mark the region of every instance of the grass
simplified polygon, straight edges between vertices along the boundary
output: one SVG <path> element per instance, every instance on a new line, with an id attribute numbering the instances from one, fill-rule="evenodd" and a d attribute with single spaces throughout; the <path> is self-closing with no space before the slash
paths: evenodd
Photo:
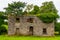
<path id="1" fill-rule="evenodd" d="M 60 36 L 48 37 L 43 37 L 31 36 L 12 36 L 0 35 L 0 40 L 60 40 Z"/>

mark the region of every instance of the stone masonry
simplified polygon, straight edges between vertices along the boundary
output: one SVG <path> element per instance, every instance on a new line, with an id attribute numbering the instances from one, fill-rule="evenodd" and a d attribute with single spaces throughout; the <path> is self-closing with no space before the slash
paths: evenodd
<path id="1" fill-rule="evenodd" d="M 54 22 L 47 24 L 42 22 L 38 17 L 34 16 L 9 16 L 8 19 L 8 35 L 27 35 L 40 36 L 54 36 Z M 28 22 L 28 20 L 29 18 L 33 18 L 32 22 L 33 21 L 32 23 Z M 19 20 L 17 23 L 16 19 L 17 17 L 18 19 L 17 20 Z"/>

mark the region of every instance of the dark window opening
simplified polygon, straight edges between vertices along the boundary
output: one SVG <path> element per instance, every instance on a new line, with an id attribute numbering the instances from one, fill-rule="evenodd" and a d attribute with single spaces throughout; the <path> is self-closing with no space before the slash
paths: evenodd
<path id="1" fill-rule="evenodd" d="M 21 20 L 18 18 L 16 18 L 16 22 L 19 22 Z"/>
<path id="2" fill-rule="evenodd" d="M 19 28 L 16 28 L 16 30 L 19 30 Z"/>
<path id="3" fill-rule="evenodd" d="M 47 32 L 46 28 L 43 28 L 43 34 L 47 34 Z"/>
<path id="4" fill-rule="evenodd" d="M 28 20 L 27 18 L 27 22 L 33 23 L 33 18 L 29 18 Z"/>
<path id="5" fill-rule="evenodd" d="M 29 29 L 30 35 L 33 35 L 33 27 L 31 25 Z"/>

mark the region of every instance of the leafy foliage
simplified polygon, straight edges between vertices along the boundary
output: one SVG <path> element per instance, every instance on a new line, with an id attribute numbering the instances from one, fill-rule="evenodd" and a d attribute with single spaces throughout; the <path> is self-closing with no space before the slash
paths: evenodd
<path id="1" fill-rule="evenodd" d="M 31 14 L 31 15 L 35 15 L 38 16 L 43 22 L 48 23 L 52 22 L 53 20 L 56 20 L 56 18 L 58 18 L 58 14 L 57 14 L 57 11 L 52 1 L 49 2 L 44 2 L 44 3 L 43 2 L 41 7 L 39 7 L 36 5 L 34 6 L 34 9 L 32 5 L 28 5 L 27 8 L 25 11 L 28 10 L 29 16 Z M 10 14 L 22 15 L 23 14 L 23 9 L 27 5 L 25 3 L 22 3 L 22 2 L 14 2 L 14 3 L 8 4 L 8 7 L 4 9 L 6 9 L 6 12 Z M 32 11 L 30 11 L 32 7 L 33 9 Z M 29 12 L 30 11 L 30 12 Z M 27 14 L 27 13 L 26 14 Z"/>
<path id="2" fill-rule="evenodd" d="M 0 12 L 0 35 L 7 32 L 7 29 L 3 26 L 2 25 L 7 23 L 3 21 L 6 19 L 7 19 L 7 17 L 3 15 L 6 14 L 4 12 Z"/>
<path id="3" fill-rule="evenodd" d="M 4 12 L 0 12 L 0 25 L 5 24 L 4 20 L 8 18 L 6 17 Z"/>
<path id="4" fill-rule="evenodd" d="M 58 12 L 54 5 L 52 1 L 49 2 L 45 2 L 41 4 L 43 5 L 40 7 L 39 8 L 36 4 L 34 7 L 34 9 L 29 13 L 37 16 L 41 19 L 39 20 L 41 20 L 45 23 L 50 23 L 55 20 L 57 20 L 55 19 L 59 17 L 57 13 Z"/>
<path id="5" fill-rule="evenodd" d="M 6 11 L 7 15 L 8 13 L 11 14 L 22 15 L 23 13 L 23 8 L 25 7 L 25 3 L 21 2 L 14 2 L 10 4 L 8 4 L 8 7 L 4 9 L 6 9 Z"/>
<path id="6" fill-rule="evenodd" d="M 40 14 L 39 18 L 45 23 L 50 23 L 55 20 L 56 20 L 57 17 L 58 19 L 58 15 L 51 12 L 52 13 L 48 13 Z"/>
<path id="7" fill-rule="evenodd" d="M 52 1 L 48 2 L 46 2 L 42 3 L 42 6 L 40 8 L 40 13 L 47 13 L 51 12 L 56 13 L 58 12 L 55 7 Z"/>
<path id="8" fill-rule="evenodd" d="M 29 13 L 34 15 L 39 14 L 39 8 L 36 4 L 34 7 L 34 9 Z"/>
<path id="9" fill-rule="evenodd" d="M 2 34 L 6 34 L 7 32 L 7 31 L 6 27 L 2 26 L 0 26 L 0 36 Z"/>
<path id="10" fill-rule="evenodd" d="M 60 35 L 60 23 L 56 23 L 55 27 L 55 31 L 58 31 Z"/>
<path id="11" fill-rule="evenodd" d="M 44 2 L 42 6 L 41 6 L 39 11 L 40 13 L 40 17 L 39 17 L 43 22 L 48 23 L 52 22 L 53 20 L 57 20 L 55 19 L 59 17 L 57 13 L 57 10 L 54 5 L 52 1 L 48 2 Z"/>

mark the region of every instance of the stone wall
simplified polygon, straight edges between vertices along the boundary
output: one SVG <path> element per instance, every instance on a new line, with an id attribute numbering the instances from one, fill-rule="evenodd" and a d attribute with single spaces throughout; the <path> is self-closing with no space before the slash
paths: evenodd
<path id="1" fill-rule="evenodd" d="M 35 16 L 26 16 L 20 17 L 19 15 L 20 21 L 19 23 L 16 23 L 16 19 L 15 21 L 16 17 L 12 16 L 11 15 L 8 19 L 9 23 L 8 21 L 8 27 L 9 25 L 8 30 L 8 35 L 14 35 L 16 31 L 16 28 L 19 28 L 19 34 L 22 35 L 29 35 L 29 30 L 30 26 L 33 26 L 33 35 L 36 36 L 54 36 L 54 22 L 48 24 L 44 23 L 38 18 Z M 31 23 L 27 22 L 28 17 L 29 18 L 34 18 L 33 23 Z M 47 30 L 47 34 L 43 34 L 43 28 L 46 28 Z"/>

